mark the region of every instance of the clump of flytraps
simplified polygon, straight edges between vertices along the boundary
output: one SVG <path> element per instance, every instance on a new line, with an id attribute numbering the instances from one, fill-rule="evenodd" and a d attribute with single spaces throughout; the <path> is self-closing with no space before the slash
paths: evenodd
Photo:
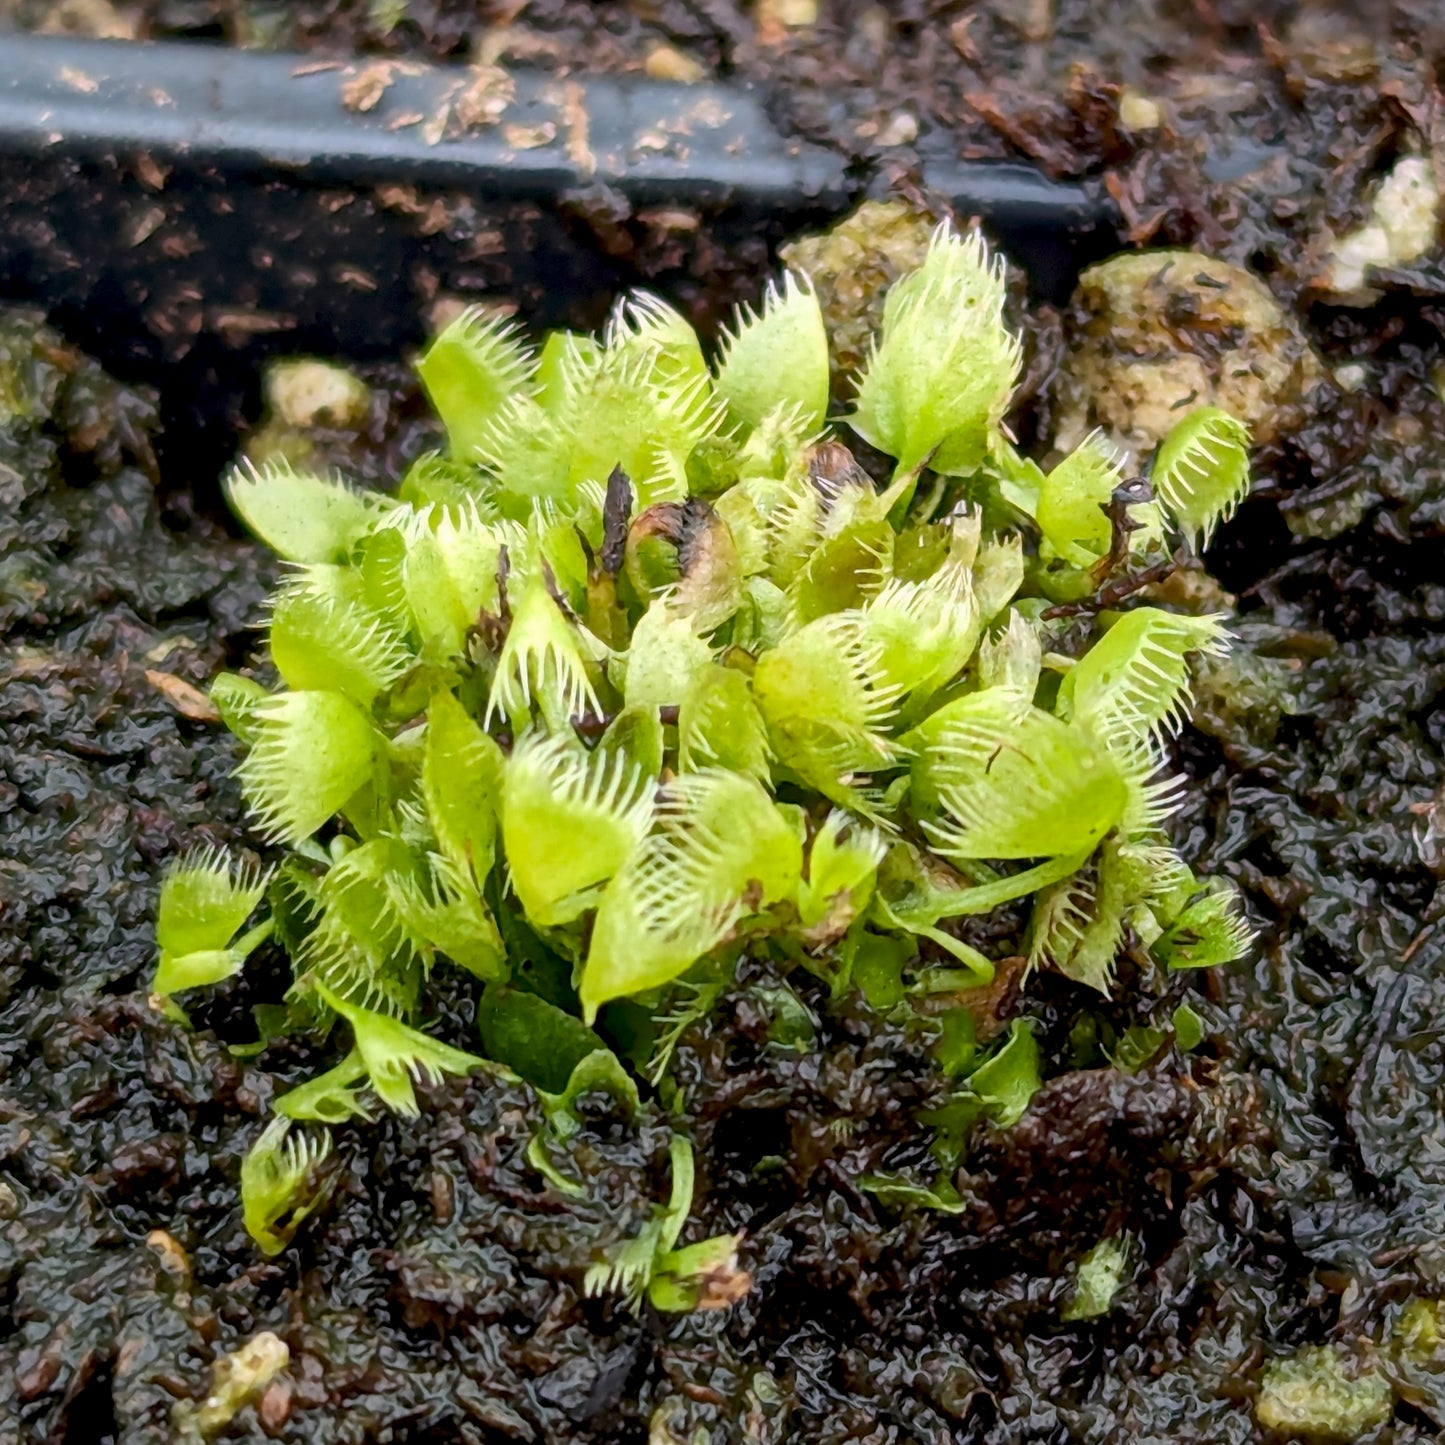
<path id="1" fill-rule="evenodd" d="M 954 922 L 1031 898 L 1027 959 L 1104 991 L 1123 947 L 1167 971 L 1233 959 L 1249 939 L 1228 886 L 1196 878 L 1165 833 L 1182 781 L 1164 773 L 1159 742 L 1188 706 L 1189 656 L 1222 649 L 1221 620 L 1141 606 L 1100 610 L 1099 590 L 1202 541 L 1249 489 L 1246 429 L 1218 409 L 1197 409 L 1171 431 L 1142 486 L 1095 435 L 1046 473 L 1018 452 L 1003 424 L 1021 359 L 1003 320 L 1004 278 L 978 238 L 942 227 L 921 266 L 888 292 L 881 330 L 837 435 L 829 427 L 829 352 L 819 303 L 806 281 L 789 275 L 708 361 L 691 326 L 655 297 L 623 300 L 601 338 L 554 332 L 536 352 L 511 325 L 470 312 L 438 336 L 419 365 L 450 446 L 413 464 L 394 497 L 272 465 L 229 478 L 233 508 L 292 567 L 271 606 L 269 642 L 279 688 L 228 673 L 214 683 L 215 704 L 247 750 L 239 776 L 260 830 L 286 853 L 266 874 L 195 856 L 171 871 L 162 890 L 155 992 L 165 999 L 234 976 L 264 940 L 286 949 L 295 976 L 285 1004 L 257 1011 L 263 1034 L 334 1030 L 335 1067 L 282 1095 L 242 1174 L 246 1222 L 263 1249 L 276 1253 L 324 1195 L 326 1127 L 386 1109 L 416 1113 L 415 1081 L 504 1065 L 537 1085 L 552 1124 L 527 1155 L 558 1189 L 578 1190 L 564 1170 L 571 1102 L 598 1085 L 635 1100 L 639 1073 L 662 1087 L 679 1033 L 710 1010 L 748 950 L 904 1010 L 911 996 L 987 984 L 996 965 L 962 938 Z M 733 1241 L 674 1248 L 689 1207 L 692 1153 L 680 1135 L 673 1148 L 673 1200 L 588 1282 L 686 1309 Z M 955 1071 L 976 1115 L 1016 1119 L 1038 1074 L 1028 1027 L 1017 1023 L 1002 1048 Z M 428 977 L 444 966 L 476 978 L 482 1058 L 426 1033 Z M 895 465 L 876 481 L 837 437 L 850 429 Z"/>

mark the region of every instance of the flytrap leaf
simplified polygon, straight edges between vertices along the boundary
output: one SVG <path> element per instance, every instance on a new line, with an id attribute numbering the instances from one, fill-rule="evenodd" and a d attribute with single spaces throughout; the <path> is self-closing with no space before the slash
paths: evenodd
<path id="1" fill-rule="evenodd" d="M 179 955 L 226 948 L 265 896 L 267 876 L 253 866 L 232 870 L 219 850 L 205 850 L 188 855 L 168 869 L 162 883 L 156 929 L 157 942 L 162 950 Z"/>
<path id="2" fill-rule="evenodd" d="M 501 814 L 505 758 L 495 740 L 485 732 L 451 692 L 443 690 L 433 693 L 428 705 L 425 750 L 422 767 L 422 790 L 428 818 L 443 855 L 480 890 L 487 879 L 493 863 Z"/>
<path id="3" fill-rule="evenodd" d="M 980 620 L 969 568 L 947 564 L 925 581 L 892 580 L 864 606 L 861 629 L 864 636 L 877 650 L 882 692 L 896 695 L 931 694 L 956 677 L 975 653 L 980 635 Z"/>
<path id="4" fill-rule="evenodd" d="M 1220 617 L 1179 615 L 1144 606 L 1120 617 L 1065 676 L 1059 687 L 1058 712 L 1087 726 L 1103 739 L 1139 739 L 1157 732 L 1175 729 L 1189 706 L 1189 654 L 1220 655 L 1225 647 Z"/>
<path id="5" fill-rule="evenodd" d="M 926 826 L 935 850 L 951 860 L 1048 857 L 1086 852 L 1121 821 L 1128 798 L 1125 780 L 1108 752 L 1095 736 L 1031 705 L 1020 705 L 1017 695 L 995 693 L 973 694 L 956 704 L 924 748 L 939 780 L 937 788 L 942 817 Z"/>
<path id="6" fill-rule="evenodd" d="M 536 368 L 536 359 L 522 339 L 519 328 L 502 317 L 489 316 L 477 308 L 468 308 L 437 336 L 418 363 L 417 370 L 435 410 L 445 426 L 454 457 L 469 461 L 479 455 L 488 427 L 508 399 L 525 390 Z"/>
<path id="7" fill-rule="evenodd" d="M 797 904 L 800 921 L 807 931 L 810 943 L 841 935 L 864 911 L 872 895 L 878 866 L 887 852 L 887 843 L 880 831 L 849 817 L 844 811 L 835 809 L 830 812 L 808 848 L 806 876 L 799 885 Z"/>
<path id="8" fill-rule="evenodd" d="M 378 494 L 359 491 L 340 481 L 299 472 L 284 463 L 276 462 L 262 467 L 234 471 L 224 484 L 229 503 L 251 530 L 284 560 L 301 563 L 343 562 L 350 548 L 392 504 Z"/>
<path id="9" fill-rule="evenodd" d="M 1152 497 L 1095 436 L 1044 473 L 1005 428 L 1020 352 L 1003 319 L 1004 275 L 980 238 L 941 227 L 920 267 L 891 286 L 847 425 L 874 449 L 855 456 L 834 395 L 822 307 L 809 282 L 789 276 L 729 329 L 712 357 L 682 314 L 654 296 L 623 298 L 600 338 L 557 332 L 534 348 L 511 323 L 467 312 L 433 341 L 419 369 L 447 432 L 447 448 L 413 461 L 394 497 L 276 466 L 235 472 L 227 488 L 238 515 L 292 567 L 272 603 L 268 642 L 275 687 L 239 671 L 216 679 L 212 696 L 243 752 L 237 775 L 259 830 L 281 853 L 272 884 L 209 853 L 183 861 L 162 883 L 155 992 L 161 997 L 233 978 L 265 944 L 260 990 L 289 962 L 289 983 L 258 1004 L 258 1059 L 285 1033 L 325 1056 L 313 1077 L 284 1091 L 242 1174 L 246 1224 L 271 1253 L 326 1198 L 326 1133 L 421 1108 L 418 1083 L 504 1071 L 538 1093 L 527 1162 L 563 1200 L 586 1196 L 584 1091 L 611 1093 L 630 1117 L 682 1101 L 678 1061 L 708 1058 L 688 1044 L 736 989 L 773 1013 L 772 1047 L 828 1048 L 830 1008 L 921 1036 L 951 1090 L 933 1121 L 935 1156 L 958 1159 L 973 1126 L 1012 1127 L 1041 1081 L 1041 1054 L 1026 1017 L 991 1052 L 981 1051 L 972 991 L 1023 960 L 1107 991 L 1122 953 L 1158 975 L 1236 958 L 1249 941 L 1232 892 L 1193 875 L 1164 826 L 1181 797 L 1161 750 L 1188 709 L 1191 660 L 1224 647 L 1222 620 L 1133 604 L 1137 568 L 1167 571 L 1180 539 L 1199 543 L 1248 487 L 1244 430 L 1217 411 L 1186 417 L 1154 458 Z M 675 1138 L 672 1198 L 598 1263 L 588 1282 L 664 1310 L 722 1307 L 749 1288 L 734 1235 L 679 1245 L 692 1196 L 692 1150 Z M 947 1179 L 876 1184 L 893 1201 L 967 1211 Z M 475 1006 L 477 1053 L 427 1022 Z"/>
<path id="10" fill-rule="evenodd" d="M 1212 406 L 1192 411 L 1167 434 L 1158 451 L 1152 471 L 1153 490 L 1191 546 L 1206 546 L 1218 524 L 1231 516 L 1250 490 L 1248 427 L 1228 413 Z"/>
<path id="11" fill-rule="evenodd" d="M 796 829 L 755 780 L 711 769 L 674 779 L 659 802 L 657 825 L 630 866 L 613 879 L 600 900 L 580 989 L 585 1016 L 590 1023 L 602 1003 L 669 983 L 726 940 L 745 913 L 793 893 L 802 874 L 802 846 Z"/>
<path id="12" fill-rule="evenodd" d="M 282 1252 L 305 1219 L 324 1204 L 330 1188 L 323 1168 L 332 1148 L 330 1138 L 292 1132 L 289 1119 L 277 1118 L 267 1126 L 242 1161 L 240 1182 L 244 1221 L 249 1234 L 265 1254 L 273 1256 Z"/>
<path id="13" fill-rule="evenodd" d="M 315 887 L 315 917 L 309 930 L 292 950 L 293 962 L 299 967 L 298 985 L 308 988 L 320 985 L 365 1005 L 399 1016 L 412 1012 L 418 1001 L 422 968 L 429 954 L 431 939 L 418 933 L 408 894 L 422 863 L 415 851 L 393 835 L 383 835 L 343 851 Z"/>
<path id="14" fill-rule="evenodd" d="M 534 707 L 552 727 L 564 726 L 569 718 L 598 710 L 597 698 L 589 675 L 584 641 L 540 576 L 528 581 L 516 606 L 504 644 L 498 656 L 485 719 L 488 725 L 498 716 L 507 718 L 514 726 L 524 726 Z"/>
<path id="15" fill-rule="evenodd" d="M 1253 943 L 1252 931 L 1239 913 L 1238 899 L 1231 889 L 1217 885 L 1203 890 L 1188 902 L 1154 945 L 1154 956 L 1170 970 L 1210 967 L 1241 957 Z"/>
<path id="16" fill-rule="evenodd" d="M 1002 315 L 1005 292 L 1002 266 L 991 260 L 977 231 L 961 237 L 947 226 L 940 227 L 920 268 L 894 285 L 886 299 L 880 340 L 860 379 L 851 425 L 864 439 L 896 459 L 900 473 L 929 463 L 941 470 L 967 472 L 978 466 L 987 453 L 990 437 L 1001 422 L 1017 377 L 1020 359 L 1018 343 L 1005 328 Z"/>
<path id="17" fill-rule="evenodd" d="M 723 1308 L 743 1297 L 751 1287 L 751 1279 L 736 1263 L 740 1235 L 717 1236 L 683 1248 L 676 1247 L 692 1206 L 696 1170 L 691 1145 L 682 1135 L 674 1135 L 669 1150 L 672 1173 L 670 1197 L 666 1206 L 655 1206 L 651 1216 L 636 1234 L 611 1248 L 585 1276 L 585 1291 L 592 1295 L 619 1293 L 631 1308 L 638 1309 L 645 1294 L 654 1309 L 664 1312 L 685 1312 L 697 1309 Z"/>
<path id="18" fill-rule="evenodd" d="M 530 495 L 545 476 L 564 478 L 568 488 L 605 480 L 616 465 L 630 477 L 640 506 L 686 499 L 688 458 L 719 428 L 723 415 L 694 332 L 681 316 L 656 298 L 640 297 L 616 310 L 602 346 L 566 345 L 558 352 L 541 413 L 550 425 L 539 427 L 537 417 L 520 410 L 484 446 L 488 463 L 505 467 L 508 453 L 526 431 L 549 437 L 544 464 L 533 469 Z"/>
<path id="19" fill-rule="evenodd" d="M 1121 464 L 1097 432 L 1093 434 L 1046 475 L 1040 488 L 1034 514 L 1045 541 L 1054 553 L 1078 567 L 1089 566 L 1110 551 L 1113 530 L 1107 508 L 1121 474 Z"/>
<path id="20" fill-rule="evenodd" d="M 250 865 L 233 872 L 217 850 L 195 852 L 168 870 L 161 887 L 156 933 L 160 954 L 151 992 L 164 998 L 183 990 L 217 984 L 239 973 L 252 949 L 270 934 L 270 925 L 264 923 L 243 938 L 236 937 L 265 895 L 269 877 Z"/>
<path id="21" fill-rule="evenodd" d="M 769 286 L 761 315 L 744 310 L 737 332 L 724 340 L 717 376 L 717 390 L 733 421 L 750 432 L 780 407 L 790 409 L 803 436 L 820 431 L 826 418 L 830 384 L 828 346 L 821 308 L 810 284 L 788 272 L 781 288 Z"/>
<path id="22" fill-rule="evenodd" d="M 570 922 L 596 902 L 590 893 L 620 871 L 637 850 L 653 816 L 653 799 L 639 769 L 622 753 L 586 752 L 568 738 L 528 734 L 506 764 L 503 834 L 512 885 L 531 923 L 544 927 Z"/>
<path id="23" fill-rule="evenodd" d="M 415 1082 L 439 1083 L 445 1074 L 464 1075 L 487 1061 L 441 1043 L 391 1018 L 350 1002 L 318 985 L 318 992 L 324 1001 L 350 1025 L 355 1041 L 356 1056 L 378 1098 L 396 1113 L 412 1117 L 419 1113 L 414 1087 Z"/>
<path id="24" fill-rule="evenodd" d="M 363 711 L 341 693 L 325 691 L 284 692 L 257 706 L 253 714 L 255 738 L 238 771 L 242 788 L 263 832 L 283 842 L 299 843 L 322 827 L 366 785 L 380 782 L 388 743 Z"/>
<path id="25" fill-rule="evenodd" d="M 678 719 L 678 756 L 682 770 L 692 772 L 715 767 L 752 777 L 766 784 L 770 779 L 769 764 L 771 753 L 766 726 L 746 677 L 739 671 L 710 662 L 696 673 L 681 696 Z"/>
<path id="26" fill-rule="evenodd" d="M 413 659 L 402 637 L 379 615 L 362 605 L 327 593 L 308 578 L 283 588 L 276 598 L 272 611 L 270 643 L 273 660 L 286 685 L 294 690 L 332 690 L 340 693 L 362 708 L 369 708 L 379 693 L 391 686 L 404 674 Z"/>

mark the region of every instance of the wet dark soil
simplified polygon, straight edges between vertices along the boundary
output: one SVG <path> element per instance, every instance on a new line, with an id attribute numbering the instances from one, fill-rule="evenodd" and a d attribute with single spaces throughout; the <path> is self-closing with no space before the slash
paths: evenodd
<path id="1" fill-rule="evenodd" d="M 158 476 L 153 396 L 115 385 L 78 353 L 22 322 L 0 335 L 27 388 L 0 444 L 0 1443 L 155 1445 L 178 1438 L 173 1405 L 205 1394 L 211 1362 L 264 1329 L 287 1341 L 292 1365 L 222 1438 L 422 1445 L 593 1442 L 1258 1442 L 1252 1402 L 1266 1361 L 1312 1342 L 1362 1349 L 1406 1296 L 1445 1294 L 1445 892 L 1445 809 L 1431 813 L 1445 761 L 1445 411 L 1437 390 L 1445 317 L 1428 265 L 1389 279 L 1367 307 L 1330 305 L 1316 284 L 1326 231 L 1358 219 L 1367 182 L 1413 146 L 1441 143 L 1429 7 L 1398 7 L 1361 32 L 1324 7 L 1122 6 L 1116 28 L 1092 6 L 1056 5 L 1049 31 L 1029 37 L 1029 6 L 825 6 L 818 27 L 770 39 L 740 6 L 665 0 L 660 6 L 507 5 L 488 12 L 597 65 L 636 65 L 658 38 L 734 75 L 780 76 L 777 113 L 813 139 L 877 157 L 879 128 L 902 107 L 962 153 L 1012 154 L 1108 186 L 1134 244 L 1194 245 L 1261 274 L 1332 369 L 1362 366 L 1358 390 L 1321 385 L 1297 426 L 1261 452 L 1258 490 L 1206 559 L 1238 605 L 1239 657 L 1205 681 L 1179 757 L 1197 782 L 1178 827 L 1192 859 L 1241 883 L 1262 941 L 1250 962 L 1181 983 L 1207 1027 L 1204 1045 L 1129 1075 L 1107 1068 L 1097 1042 L 1135 1017 L 1057 980 L 1036 979 L 1013 1006 L 1037 1018 L 1049 1080 L 1018 1127 L 977 1138 L 964 1164 L 962 1215 L 888 1207 L 858 1188 L 861 1175 L 923 1159 L 931 1136 L 914 1117 L 940 1086 L 931 1053 L 865 1007 L 808 995 L 819 1029 L 809 1050 L 773 1044 L 754 978 L 723 1004 L 714 1032 L 685 1037 L 677 1061 L 700 1167 L 694 1237 L 741 1228 L 754 1290 L 730 1311 L 663 1318 L 581 1298 L 584 1267 L 667 1193 L 666 1125 L 656 1103 L 630 1124 L 598 1105 L 571 1158 L 589 1193 L 575 1201 L 550 1188 L 523 1158 L 537 1107 L 525 1089 L 482 1078 L 433 1091 L 419 1121 L 384 1121 L 341 1137 L 342 1180 L 330 1209 L 274 1262 L 257 1255 L 238 1218 L 236 1171 L 276 1085 L 310 1067 L 300 1053 L 241 1060 L 250 995 L 228 995 L 187 1035 L 148 1008 L 152 906 L 163 863 L 196 842 L 248 846 L 227 739 L 177 691 L 249 656 L 271 564 L 209 509 L 215 458 L 191 476 L 172 445 Z M 285 40 L 456 55 L 470 47 L 475 7 L 418 0 L 385 38 L 362 3 L 282 6 Z M 1116 1309 L 1093 1321 L 1061 1322 L 1073 1260 L 1119 1230 L 1138 1242 Z M 387 371 L 362 470 L 380 472 L 420 446 L 413 396 Z M 163 0 L 131 9 L 153 31 L 225 32 L 267 6 Z M 1038 390 L 1018 425 L 1048 437 L 1058 358 L 1075 320 L 1046 313 L 1035 324 Z M 1437 1440 L 1441 1401 L 1425 1392 L 1364 1439 Z M 1119 120 L 1123 82 L 1161 104 L 1159 128 L 1132 131 Z M 475 1002 L 458 992 L 448 1025 L 465 1044 Z"/>

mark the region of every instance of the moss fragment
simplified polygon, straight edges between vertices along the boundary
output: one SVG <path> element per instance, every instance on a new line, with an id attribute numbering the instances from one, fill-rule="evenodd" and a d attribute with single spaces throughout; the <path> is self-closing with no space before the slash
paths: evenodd
<path id="1" fill-rule="evenodd" d="M 262 1393 L 266 1387 L 291 1361 L 287 1344 L 271 1331 L 261 1331 L 232 1352 L 221 1357 L 213 1367 L 209 1394 L 198 1404 L 187 1401 L 177 1405 L 174 1418 L 181 1439 L 208 1438 L 224 1430 L 241 1408 Z"/>
<path id="2" fill-rule="evenodd" d="M 1329 1346 L 1311 1346 L 1271 1363 L 1265 1371 L 1255 1413 L 1262 1426 L 1293 1436 L 1352 1441 L 1389 1418 L 1393 1410 L 1393 1395 L 1388 1379 L 1368 1368 L 1352 1374 L 1343 1355 Z"/>
<path id="3" fill-rule="evenodd" d="M 1074 299 L 1075 338 L 1060 381 L 1056 446 L 1073 450 L 1096 425 L 1137 460 L 1147 454 L 1190 407 L 1219 406 L 1246 425 L 1257 443 L 1267 443 L 1301 421 L 1303 403 L 1322 373 L 1310 343 L 1261 281 L 1243 269 L 1188 250 L 1122 254 L 1084 272 Z"/>
<path id="4" fill-rule="evenodd" d="M 347 368 L 322 359 L 301 357 L 274 361 L 267 369 L 262 382 L 266 408 L 261 423 L 247 441 L 246 454 L 257 465 L 273 462 L 287 462 L 296 466 L 329 462 L 332 454 L 325 443 L 334 439 L 329 433 L 357 434 L 367 426 L 373 397 L 367 384 Z"/>
<path id="5" fill-rule="evenodd" d="M 1109 1236 L 1102 1240 L 1084 1255 L 1078 1265 L 1074 1290 L 1060 1317 L 1064 1323 L 1073 1323 L 1095 1318 L 1108 1313 L 1122 1284 L 1130 1261 L 1130 1242 L 1126 1236 Z"/>

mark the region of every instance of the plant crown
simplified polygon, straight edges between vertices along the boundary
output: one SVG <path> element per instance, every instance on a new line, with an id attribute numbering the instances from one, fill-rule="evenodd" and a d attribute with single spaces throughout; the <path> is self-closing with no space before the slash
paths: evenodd
<path id="1" fill-rule="evenodd" d="M 553 1127 L 528 1155 L 559 1188 L 575 1188 L 547 1151 L 567 1142 L 569 1101 L 597 1083 L 636 1103 L 636 1074 L 665 1085 L 672 1048 L 720 997 L 739 957 L 762 953 L 886 1009 L 913 995 L 987 985 L 997 961 L 965 938 L 968 920 L 1026 902 L 1031 918 L 1015 953 L 1106 992 L 1122 949 L 1162 971 L 1232 960 L 1248 941 L 1229 887 L 1196 878 L 1165 831 L 1181 785 L 1166 773 L 1161 744 L 1189 707 L 1189 657 L 1224 647 L 1220 618 L 1108 605 L 1182 543 L 1198 545 L 1249 489 L 1247 433 L 1235 419 L 1207 407 L 1183 418 L 1158 450 L 1150 483 L 1132 478 L 1097 433 L 1046 472 L 1018 451 L 1005 425 L 1021 350 L 1003 322 L 1004 277 L 978 237 L 941 227 L 919 269 L 895 284 L 846 416 L 830 420 L 828 341 L 818 300 L 806 279 L 790 275 L 725 338 L 712 365 L 684 317 L 646 294 L 622 301 L 601 338 L 556 332 L 535 350 L 512 325 L 470 311 L 435 338 L 419 366 L 450 446 L 415 462 L 392 497 L 274 464 L 229 477 L 233 508 L 290 566 L 269 614 L 276 688 L 234 673 L 215 680 L 217 709 L 246 749 L 238 776 L 260 832 L 282 852 L 266 875 L 205 853 L 175 866 L 162 886 L 155 991 L 166 998 L 231 978 L 262 943 L 284 948 L 294 974 L 285 1007 L 258 1011 L 264 1035 L 335 1027 L 335 1065 L 283 1095 L 243 1174 L 247 1225 L 272 1253 L 315 1202 L 327 1148 L 315 1132 L 383 1108 L 414 1115 L 417 1082 L 502 1064 L 538 1087 Z M 691 1150 L 674 1149 L 674 1201 L 589 1283 L 688 1307 L 675 1244 L 691 1195 Z M 974 1115 L 1016 1120 L 1038 1078 L 1038 1048 L 1018 1022 L 1000 1049 L 966 1056 Z M 440 966 L 465 971 L 479 994 L 477 1055 L 428 1034 L 428 979 Z M 698 1246 L 711 1264 L 730 1250 L 727 1237 Z M 839 439 L 849 429 L 866 443 L 866 465 Z"/>

